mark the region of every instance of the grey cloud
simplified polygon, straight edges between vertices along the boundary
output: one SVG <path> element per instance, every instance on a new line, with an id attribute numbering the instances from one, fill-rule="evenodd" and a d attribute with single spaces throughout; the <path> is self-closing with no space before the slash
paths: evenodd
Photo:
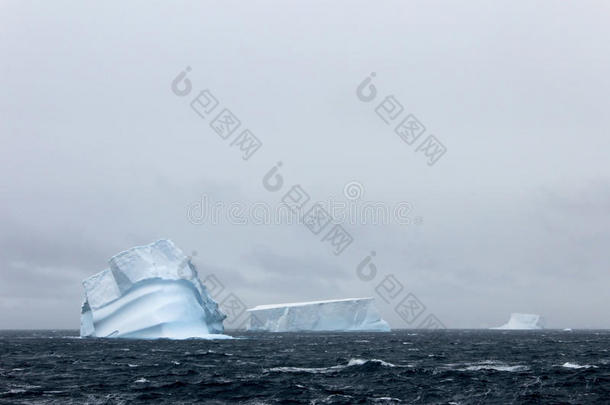
<path id="1" fill-rule="evenodd" d="M 55 4 L 6 3 L 0 21 L 0 112 L 0 170 L 4 175 L 0 189 L 0 327 L 77 327 L 82 278 L 104 268 L 109 257 L 124 249 L 168 237 L 187 253 L 198 251 L 194 260 L 202 273 L 213 272 L 249 305 L 292 300 L 374 295 L 377 279 L 366 284 L 355 277 L 354 267 L 374 249 L 381 274 L 393 274 L 449 327 L 483 327 L 503 324 L 511 311 L 540 312 L 556 327 L 610 327 L 604 314 L 610 310 L 608 260 L 610 199 L 609 128 L 610 61 L 608 11 L 602 3 L 519 3 L 459 2 L 307 3 L 300 5 L 255 0 L 237 7 L 220 3 L 190 4 L 188 10 L 171 5 L 136 2 L 122 8 L 107 4 L 67 7 Z M 355 243 L 340 257 L 302 226 L 194 225 L 187 218 L 188 207 L 205 193 L 217 200 L 278 204 L 288 187 L 300 183 L 316 201 L 341 196 L 345 184 L 353 179 L 364 185 L 367 201 L 409 201 L 424 223 L 417 226 L 346 226 Z M 264 143 L 262 149 L 248 161 L 210 128 L 210 121 L 192 112 L 189 97 L 177 97 L 169 83 L 188 65 L 194 91 L 208 89 Z M 433 167 L 374 113 L 378 102 L 390 93 L 449 148 Z M 262 176 L 280 160 L 285 189 L 271 193 L 262 186 Z M 373 71 L 379 98 L 367 104 L 356 97 L 356 86 Z M 395 328 L 402 325 L 390 305 L 380 307 Z"/>

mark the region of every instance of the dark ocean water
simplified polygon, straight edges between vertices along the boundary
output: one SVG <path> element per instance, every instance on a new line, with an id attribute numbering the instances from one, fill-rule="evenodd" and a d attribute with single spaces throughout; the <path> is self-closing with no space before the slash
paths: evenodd
<path id="1" fill-rule="evenodd" d="M 403 403 L 426 404 L 533 403 L 610 403 L 610 331 L 486 331 L 464 330 L 442 331 L 404 330 L 387 333 L 319 333 L 287 334 L 233 333 L 239 339 L 220 341 L 191 340 L 185 341 L 153 341 L 98 339 L 79 339 L 77 331 L 0 331 L 0 404 L 188 404 L 192 403 L 299 404 L 380 404 Z"/>

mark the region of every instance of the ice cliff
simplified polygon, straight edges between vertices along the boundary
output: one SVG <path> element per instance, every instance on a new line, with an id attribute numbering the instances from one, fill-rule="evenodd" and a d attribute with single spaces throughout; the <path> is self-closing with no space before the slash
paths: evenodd
<path id="1" fill-rule="evenodd" d="M 351 298 L 347 299 L 283 304 L 263 305 L 252 308 L 248 310 L 251 316 L 248 330 L 257 331 L 282 332 L 307 331 L 390 331 L 390 327 L 380 316 L 374 305 L 374 298 Z"/>
<path id="2" fill-rule="evenodd" d="M 160 240 L 149 245 L 136 247 L 120 253 L 110 259 L 108 268 L 84 280 L 85 300 L 81 308 L 81 337 L 114 337 L 151 339 L 160 338 L 180 339 L 185 338 L 220 338 L 229 336 L 222 335 L 225 316 L 219 309 L 217 304 L 208 294 L 206 288 L 200 281 L 195 267 L 187 256 L 169 240 Z"/>
<path id="3" fill-rule="evenodd" d="M 532 314 L 512 313 L 508 323 L 501 326 L 493 329 L 516 330 L 529 330 L 544 329 L 544 319 L 540 315 Z"/>

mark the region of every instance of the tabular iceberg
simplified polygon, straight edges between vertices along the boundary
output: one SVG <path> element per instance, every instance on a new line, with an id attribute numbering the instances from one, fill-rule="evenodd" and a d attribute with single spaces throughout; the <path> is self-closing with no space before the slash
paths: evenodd
<path id="1" fill-rule="evenodd" d="M 544 328 L 544 319 L 539 315 L 534 314 L 512 313 L 509 322 L 499 327 L 492 329 L 515 330 L 536 330 Z"/>
<path id="2" fill-rule="evenodd" d="M 208 294 L 206 288 L 200 281 L 195 267 L 187 256 L 169 240 L 160 240 L 149 245 L 136 247 L 120 253 L 109 260 L 109 268 L 84 280 L 85 299 L 81 313 L 81 329 L 80 333 L 82 337 L 114 337 L 150 339 L 161 338 L 179 339 L 196 337 L 201 338 L 230 338 L 222 334 L 225 315 L 219 310 L 218 305 Z"/>
<path id="3" fill-rule="evenodd" d="M 251 316 L 248 330 L 255 331 L 282 332 L 311 331 L 391 331 L 388 323 L 381 318 L 375 307 L 373 298 L 352 298 L 347 299 L 267 305 L 258 306 L 248 310 Z"/>

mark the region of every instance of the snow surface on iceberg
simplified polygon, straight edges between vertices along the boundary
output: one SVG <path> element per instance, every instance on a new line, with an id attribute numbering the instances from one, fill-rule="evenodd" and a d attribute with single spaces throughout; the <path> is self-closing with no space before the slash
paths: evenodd
<path id="1" fill-rule="evenodd" d="M 195 267 L 187 256 L 169 240 L 160 240 L 149 245 L 136 247 L 120 253 L 109 260 L 109 268 L 84 280 L 85 299 L 81 313 L 81 329 L 80 333 L 82 337 L 115 337 L 151 339 L 160 338 L 178 339 L 195 337 L 202 338 L 218 338 L 229 337 L 221 334 L 224 330 L 222 323 L 226 316 L 219 310 L 218 305 L 208 294 L 206 288 L 200 281 Z"/>
<path id="2" fill-rule="evenodd" d="M 247 330 L 256 331 L 283 332 L 306 331 L 390 331 L 390 327 L 380 316 L 374 305 L 374 298 L 351 298 L 347 299 L 268 305 L 262 305 L 249 309 L 250 315 L 250 324 Z"/>
<path id="3" fill-rule="evenodd" d="M 544 328 L 544 319 L 540 315 L 532 314 L 512 313 L 509 322 L 499 327 L 492 329 L 517 330 L 535 330 Z"/>

